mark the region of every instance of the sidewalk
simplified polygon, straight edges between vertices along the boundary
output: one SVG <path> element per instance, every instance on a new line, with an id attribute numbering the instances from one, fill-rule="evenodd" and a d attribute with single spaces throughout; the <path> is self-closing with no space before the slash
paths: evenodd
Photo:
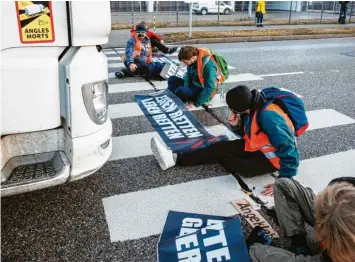
<path id="1" fill-rule="evenodd" d="M 338 28 L 351 27 L 355 27 L 354 23 L 342 25 L 338 24 L 325 24 L 303 25 L 265 25 L 265 27 L 245 26 L 230 26 L 208 27 L 193 27 L 193 32 L 200 31 L 221 31 L 244 30 L 258 30 L 275 29 L 275 30 L 279 29 L 312 28 Z M 111 30 L 109 37 L 109 43 L 103 46 L 104 48 L 115 47 L 125 47 L 126 43 L 130 36 L 129 30 L 125 29 L 123 30 Z M 188 32 L 188 27 L 172 27 L 170 28 L 157 28 L 156 32 L 160 34 L 176 32 Z"/>

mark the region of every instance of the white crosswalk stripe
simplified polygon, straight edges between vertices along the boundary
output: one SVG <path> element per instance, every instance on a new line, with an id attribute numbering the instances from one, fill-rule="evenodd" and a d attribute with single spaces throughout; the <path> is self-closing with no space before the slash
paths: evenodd
<path id="1" fill-rule="evenodd" d="M 185 183 L 169 185 L 150 189 L 126 193 L 103 198 L 103 204 L 110 235 L 111 242 L 139 239 L 160 233 L 168 211 L 173 210 L 196 213 L 229 216 L 237 213 L 231 204 L 232 200 L 249 197 L 239 190 L 235 178 L 229 175 L 221 174 L 221 176 L 193 181 Z M 332 178 L 343 176 L 353 176 L 354 170 L 355 149 L 303 160 L 301 161 L 297 177 L 300 182 L 318 192 L 327 185 Z M 131 134 L 118 136 L 112 138 L 113 148 L 109 161 L 126 161 L 152 155 L 150 147 L 150 141 L 153 136 L 159 137 L 157 132 L 136 133 L 133 129 Z M 307 111 L 307 115 L 310 125 L 307 131 L 323 129 L 340 126 L 355 124 L 355 120 L 348 116 L 331 108 Z M 109 105 L 109 115 L 113 120 L 120 121 L 121 118 L 132 119 L 143 114 L 137 103 L 122 103 Z M 132 83 L 117 83 L 109 85 L 109 96 L 129 94 L 129 92 L 150 91 L 154 92 L 154 88 L 147 82 L 136 82 Z M 304 72 L 283 72 L 258 75 L 248 73 L 242 74 L 231 74 L 226 82 L 231 83 L 257 81 L 261 81 L 269 77 L 285 77 L 304 74 Z M 125 53 L 123 48 L 115 48 L 115 50 L 103 50 L 108 55 L 109 69 L 124 67 L 122 60 L 116 55 Z M 266 184 L 273 182 L 274 178 L 269 175 L 243 179 L 247 184 L 260 188 Z M 212 135 L 226 135 L 231 139 L 236 139 L 235 135 L 225 126 L 221 125 L 205 127 Z M 212 108 L 219 108 L 226 107 L 225 101 L 217 94 L 210 103 Z M 153 81 L 154 86 L 159 89 L 167 88 L 167 81 Z M 172 59 L 177 56 L 177 52 L 167 56 Z M 114 72 L 110 72 L 108 78 L 115 78 Z M 180 201 L 184 199 L 189 201 Z"/>

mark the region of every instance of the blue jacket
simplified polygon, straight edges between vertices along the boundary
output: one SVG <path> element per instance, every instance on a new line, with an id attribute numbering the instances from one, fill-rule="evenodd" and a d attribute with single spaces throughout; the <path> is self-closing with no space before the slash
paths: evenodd
<path id="1" fill-rule="evenodd" d="M 185 82 L 184 86 L 187 86 L 193 88 L 204 88 L 194 103 L 195 106 L 198 107 L 207 102 L 211 99 L 211 95 L 212 95 L 216 87 L 217 69 L 216 64 L 211 60 L 207 62 L 203 70 L 204 86 L 200 83 L 197 71 L 197 62 L 187 67 L 187 72 L 185 76 Z M 203 63 L 207 57 L 203 57 Z"/>
<path id="2" fill-rule="evenodd" d="M 134 62 L 134 60 L 133 55 L 134 57 L 134 50 L 136 42 L 136 41 L 135 37 L 132 36 L 127 42 L 125 54 L 126 60 L 126 62 L 129 66 L 129 64 Z M 149 54 L 149 51 L 151 43 L 149 39 L 150 38 L 145 38 L 141 41 L 142 43 L 142 50 L 139 57 L 136 57 L 135 59 L 139 59 L 146 60 Z"/>
<path id="3" fill-rule="evenodd" d="M 276 112 L 265 110 L 261 115 L 260 121 L 265 133 L 268 137 L 270 142 L 275 149 L 275 154 L 280 160 L 280 164 L 279 175 L 282 177 L 291 177 L 297 175 L 297 171 L 299 164 L 300 158 L 300 154 L 298 149 L 296 145 L 296 138 L 293 131 L 289 127 L 285 120 L 281 115 Z M 250 138 L 251 122 L 251 115 L 243 115 L 243 121 L 245 128 L 245 130 Z"/>

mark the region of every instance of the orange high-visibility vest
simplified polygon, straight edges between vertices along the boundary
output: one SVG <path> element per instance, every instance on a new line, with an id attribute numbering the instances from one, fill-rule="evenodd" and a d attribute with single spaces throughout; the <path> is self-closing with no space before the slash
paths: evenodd
<path id="1" fill-rule="evenodd" d="M 275 148 L 271 144 L 267 135 L 263 132 L 259 132 L 259 127 L 257 123 L 256 118 L 257 113 L 255 113 L 252 120 L 250 134 L 250 138 L 247 134 L 246 129 L 244 137 L 245 141 L 245 151 L 253 152 L 258 150 L 264 153 L 264 154 L 272 164 L 275 168 L 280 169 L 280 160 L 275 153 Z M 286 114 L 280 107 L 276 105 L 271 103 L 271 104 L 267 106 L 264 110 L 272 111 L 276 112 L 282 116 L 294 134 L 294 127 L 291 120 Z"/>
<path id="2" fill-rule="evenodd" d="M 135 39 L 135 44 L 134 49 L 133 58 L 139 57 L 142 51 L 142 43 L 140 39 L 139 39 L 137 34 L 135 32 L 131 34 Z M 148 64 L 152 62 L 152 47 L 150 41 L 148 49 L 149 47 L 148 55 L 146 61 L 147 65 Z M 123 59 L 125 61 L 126 61 L 126 57 L 124 54 Z"/>

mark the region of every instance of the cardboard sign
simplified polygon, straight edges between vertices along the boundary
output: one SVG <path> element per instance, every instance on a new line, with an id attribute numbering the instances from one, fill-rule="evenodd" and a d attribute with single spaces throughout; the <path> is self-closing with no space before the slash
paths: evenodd
<path id="1" fill-rule="evenodd" d="M 179 66 L 168 60 L 166 62 L 165 60 L 165 65 L 160 74 L 160 76 L 164 78 L 164 79 L 168 79 L 171 76 L 177 76 L 181 78 L 184 78 L 184 76 L 186 73 L 186 67 L 183 67 Z"/>
<path id="2" fill-rule="evenodd" d="M 16 8 L 19 32 L 21 43 L 25 44 L 42 43 L 54 42 L 55 38 L 52 5 L 51 1 L 42 1 L 38 2 L 34 1 L 17 1 L 15 4 Z"/>
<path id="3" fill-rule="evenodd" d="M 168 90 L 166 90 L 148 95 L 136 95 L 136 99 L 138 104 L 147 118 L 163 140 L 170 149 L 175 152 L 179 152 L 190 151 L 205 147 L 215 142 L 229 139 L 225 136 L 220 136 L 216 137 L 208 133 L 205 129 L 192 113 L 191 111 L 187 110 L 183 102 Z"/>
<path id="4" fill-rule="evenodd" d="M 239 218 L 234 218 L 187 213 L 181 212 L 169 211 L 167 219 L 160 239 L 158 243 L 158 250 L 157 254 L 159 262 L 199 261 L 207 262 L 220 261 L 228 261 L 249 262 L 250 260 L 244 238 Z"/>
<path id="5" fill-rule="evenodd" d="M 261 227 L 266 233 L 269 237 L 274 238 L 279 238 L 279 235 L 270 225 L 260 214 L 258 211 L 254 210 L 251 204 L 245 199 L 240 199 L 242 200 L 238 200 L 232 201 L 233 206 L 237 209 L 240 214 L 244 217 L 251 226 L 253 229 L 257 226 Z"/>

